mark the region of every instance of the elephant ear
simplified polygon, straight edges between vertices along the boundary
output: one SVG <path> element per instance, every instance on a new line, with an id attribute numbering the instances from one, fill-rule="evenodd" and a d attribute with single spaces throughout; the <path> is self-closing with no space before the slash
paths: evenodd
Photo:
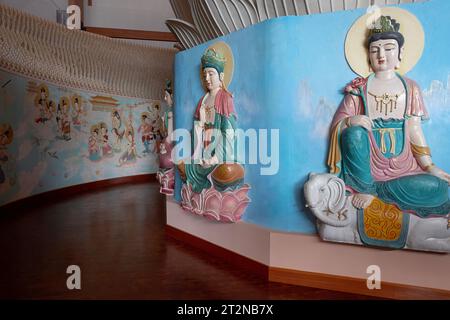
<path id="1" fill-rule="evenodd" d="M 345 203 L 345 183 L 340 179 L 336 177 L 333 177 L 328 180 L 328 185 L 330 193 L 330 197 L 328 203 L 328 207 L 331 213 L 337 213 L 344 207 Z"/>

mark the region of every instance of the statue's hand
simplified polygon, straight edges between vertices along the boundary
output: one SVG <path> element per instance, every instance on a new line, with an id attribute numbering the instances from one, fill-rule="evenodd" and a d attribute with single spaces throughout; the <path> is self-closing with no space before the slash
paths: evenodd
<path id="1" fill-rule="evenodd" d="M 447 181 L 448 184 L 450 184 L 450 175 L 441 169 L 435 166 L 433 166 L 427 171 L 431 174 L 445 181 Z"/>
<path id="2" fill-rule="evenodd" d="M 368 117 L 364 115 L 358 115 L 350 117 L 345 121 L 348 127 L 356 126 L 360 126 L 370 131 L 372 130 L 372 124 L 373 126 L 372 120 Z"/>
<path id="3" fill-rule="evenodd" d="M 218 160 L 217 157 L 213 156 L 213 157 L 206 159 L 202 159 L 201 162 L 201 166 L 205 168 L 208 168 L 217 164 L 218 164 Z"/>

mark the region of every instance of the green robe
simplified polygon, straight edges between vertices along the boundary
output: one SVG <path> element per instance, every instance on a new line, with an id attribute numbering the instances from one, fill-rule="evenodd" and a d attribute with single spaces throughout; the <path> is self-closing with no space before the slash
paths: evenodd
<path id="1" fill-rule="evenodd" d="M 231 113 L 228 117 L 217 112 L 215 114 L 215 119 L 213 125 L 213 129 L 217 130 L 221 133 L 222 139 L 214 139 L 208 147 L 211 151 L 211 156 L 217 156 L 220 162 L 220 163 L 229 162 L 236 162 L 237 158 L 236 151 L 236 140 L 234 136 L 234 132 L 237 128 L 236 115 Z M 208 175 L 219 165 L 214 165 L 206 168 L 198 164 L 192 163 L 194 164 L 185 164 L 186 182 L 190 184 L 194 192 L 199 193 L 204 189 L 207 189 L 211 187 L 211 183 L 208 178 Z M 225 186 L 215 185 L 216 189 L 220 191 L 226 190 L 227 188 L 234 189 L 240 185 L 236 184 L 232 186 L 228 185 Z M 195 134 L 192 134 L 192 141 L 194 139 Z M 194 140 L 192 144 L 194 147 Z"/>

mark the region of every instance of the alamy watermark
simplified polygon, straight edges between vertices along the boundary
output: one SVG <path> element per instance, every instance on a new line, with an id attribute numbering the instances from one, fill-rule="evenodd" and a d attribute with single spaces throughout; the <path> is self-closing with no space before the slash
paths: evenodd
<path id="1" fill-rule="evenodd" d="M 170 138 L 175 144 L 171 154 L 171 158 L 174 163 L 184 162 L 186 164 L 198 164 L 213 163 L 213 164 L 238 162 L 242 164 L 261 164 L 260 175 L 274 175 L 278 173 L 280 164 L 280 140 L 279 129 L 249 129 L 245 130 L 241 129 L 231 129 L 221 130 L 217 129 L 197 130 L 194 125 L 193 136 L 189 130 L 185 129 L 175 129 Z M 213 159 L 213 161 L 206 161 Z"/>
<path id="2" fill-rule="evenodd" d="M 370 290 L 375 290 L 373 289 L 380 290 L 381 288 L 381 268 L 377 265 L 371 265 L 367 267 L 366 272 L 369 276 L 367 279 L 367 288 Z"/>
<path id="3" fill-rule="evenodd" d="M 66 273 L 71 275 L 67 278 L 66 283 L 66 285 L 69 290 L 75 290 L 73 289 L 81 290 L 81 270 L 79 266 L 77 265 L 71 265 L 67 267 Z"/>
<path id="4" fill-rule="evenodd" d="M 81 28 L 81 10 L 79 6 L 75 5 L 69 5 L 66 10 L 67 16 L 66 23 L 66 27 L 71 30 L 75 30 L 73 29 L 80 30 Z"/>

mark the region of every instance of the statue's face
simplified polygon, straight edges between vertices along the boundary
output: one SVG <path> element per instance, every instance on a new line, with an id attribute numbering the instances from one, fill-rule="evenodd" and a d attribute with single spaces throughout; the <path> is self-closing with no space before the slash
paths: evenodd
<path id="1" fill-rule="evenodd" d="M 169 92 L 165 91 L 164 90 L 165 95 L 164 96 L 164 100 L 170 108 L 171 107 L 172 107 L 173 104 L 172 97 Z"/>
<path id="2" fill-rule="evenodd" d="M 204 81 L 208 91 L 211 91 L 220 88 L 221 84 L 221 76 L 223 79 L 223 74 L 222 72 L 220 76 L 215 68 L 210 68 L 208 67 L 203 70 Z"/>
<path id="3" fill-rule="evenodd" d="M 387 39 L 385 40 L 379 40 L 371 43 L 369 49 L 369 56 L 370 62 L 372 69 L 375 73 L 382 71 L 394 70 L 400 66 L 399 51 L 400 50 L 397 41 L 393 39 Z"/>

